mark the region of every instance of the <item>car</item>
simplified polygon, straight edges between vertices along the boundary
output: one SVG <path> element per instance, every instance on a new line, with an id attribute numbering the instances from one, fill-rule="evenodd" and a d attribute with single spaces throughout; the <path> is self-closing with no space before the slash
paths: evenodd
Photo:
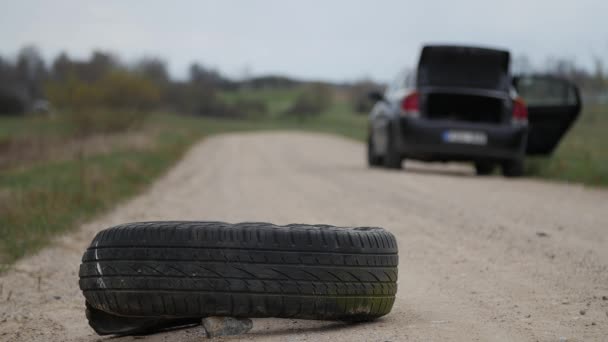
<path id="1" fill-rule="evenodd" d="M 499 165 L 504 176 L 511 177 L 522 176 L 524 168 L 525 155 L 549 155 L 554 151 L 563 136 L 573 124 L 581 110 L 581 99 L 578 88 L 568 80 L 548 75 L 537 74 L 512 76 L 510 70 L 510 54 L 507 50 L 466 46 L 444 45 L 430 45 L 423 47 L 416 71 L 399 75 L 383 92 L 371 92 L 370 97 L 375 103 L 369 115 L 367 153 L 368 165 L 397 169 L 402 168 L 404 159 L 447 162 L 452 161 L 473 162 L 478 175 L 491 174 Z"/>

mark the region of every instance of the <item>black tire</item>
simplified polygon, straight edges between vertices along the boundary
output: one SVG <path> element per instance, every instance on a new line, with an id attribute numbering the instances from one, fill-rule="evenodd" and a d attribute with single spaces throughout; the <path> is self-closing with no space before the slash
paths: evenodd
<path id="1" fill-rule="evenodd" d="M 485 162 L 481 161 L 479 162 L 475 162 L 475 170 L 477 175 L 482 176 L 488 175 L 492 174 L 495 168 L 494 164 L 490 162 Z"/>
<path id="2" fill-rule="evenodd" d="M 502 165 L 502 172 L 505 177 L 520 177 L 523 175 L 524 171 L 524 163 L 523 159 L 516 159 L 514 160 L 508 160 L 503 162 Z"/>
<path id="3" fill-rule="evenodd" d="M 370 134 L 368 138 L 367 151 L 367 158 L 368 166 L 371 167 L 376 167 L 382 165 L 382 157 L 375 154 L 374 149 L 372 137 Z"/>
<path id="4" fill-rule="evenodd" d="M 389 313 L 395 300 L 398 257 L 395 237 L 384 229 L 371 227 L 341 228 L 324 225 L 296 225 L 278 226 L 267 223 L 178 222 L 152 222 L 124 224 L 99 232 L 85 253 L 80 268 L 80 287 L 90 308 L 89 323 L 99 334 L 125 333 L 125 327 L 116 328 L 112 333 L 112 319 L 109 325 L 97 310 L 113 316 L 174 320 L 206 316 L 271 317 L 357 321 L 372 320 Z"/>
<path id="5" fill-rule="evenodd" d="M 387 133 L 387 143 L 386 152 L 383 157 L 383 161 L 384 167 L 392 169 L 401 169 L 403 160 L 401 155 L 397 149 L 394 135 L 391 131 L 390 126 Z"/>

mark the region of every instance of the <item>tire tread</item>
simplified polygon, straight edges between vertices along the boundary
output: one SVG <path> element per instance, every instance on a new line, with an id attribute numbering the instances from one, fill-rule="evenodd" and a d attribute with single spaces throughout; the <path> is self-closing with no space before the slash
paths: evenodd
<path id="1" fill-rule="evenodd" d="M 365 320 L 377 318 L 390 312 L 395 299 L 397 284 L 398 249 L 395 237 L 384 229 L 374 227 L 342 228 L 325 225 L 311 225 L 297 224 L 282 226 L 257 222 L 238 223 L 173 221 L 169 222 L 144 222 L 124 224 L 99 232 L 83 256 L 80 271 L 80 287 L 90 307 L 115 315 L 138 317 L 166 317 L 170 318 L 216 316 L 255 317 L 286 317 L 340 320 Z"/>

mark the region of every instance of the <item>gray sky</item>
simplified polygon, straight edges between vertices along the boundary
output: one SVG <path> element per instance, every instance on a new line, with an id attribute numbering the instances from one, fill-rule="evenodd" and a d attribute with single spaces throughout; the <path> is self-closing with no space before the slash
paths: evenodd
<path id="1" fill-rule="evenodd" d="M 594 56 L 601 57 L 608 65 L 608 0 L 512 0 L 495 2 L 488 0 L 464 1 L 402 1 L 316 0 L 294 1 L 283 0 L 163 1 L 134 1 L 1 0 L 0 29 L 1 55 L 12 57 L 23 44 L 36 44 L 48 60 L 64 50 L 74 57 L 86 58 L 95 47 L 108 50 L 120 56 L 127 62 L 146 55 L 160 56 L 167 61 L 173 76 L 183 77 L 190 62 L 195 61 L 215 68 L 232 77 L 241 77 L 248 71 L 254 75 L 269 73 L 338 81 L 351 80 L 366 76 L 386 81 L 403 68 L 413 66 L 424 43 L 463 43 L 508 48 L 514 55 L 527 54 L 538 67 L 550 56 L 574 58 L 577 63 L 592 68 Z"/>

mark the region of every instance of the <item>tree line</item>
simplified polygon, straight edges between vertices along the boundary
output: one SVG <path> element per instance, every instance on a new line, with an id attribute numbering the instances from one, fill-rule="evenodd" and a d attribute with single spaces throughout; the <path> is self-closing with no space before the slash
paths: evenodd
<path id="1" fill-rule="evenodd" d="M 329 88 L 347 90 L 355 112 L 368 112 L 370 104 L 366 99 L 367 91 L 379 89 L 380 84 L 367 80 L 344 84 L 316 83 L 304 82 L 281 76 L 267 76 L 238 81 L 231 80 L 212 68 L 208 68 L 198 63 L 191 63 L 186 80 L 176 80 L 171 78 L 165 61 L 157 57 L 145 57 L 127 65 L 114 55 L 103 51 L 93 51 L 88 59 L 80 60 L 72 58 L 66 53 L 60 54 L 47 64 L 35 46 L 22 47 L 14 60 L 0 56 L 0 114 L 22 113 L 32 109 L 37 102 L 48 100 L 51 105 L 63 108 L 79 109 L 86 106 L 109 109 L 126 109 L 146 110 L 157 108 L 192 114 L 233 118 L 241 118 L 253 114 L 266 112 L 265 103 L 250 98 L 228 103 L 222 100 L 218 92 L 243 88 L 275 88 L 296 87 L 308 84 L 308 90 L 288 112 L 295 115 L 315 112 L 327 105 Z M 526 56 L 516 56 L 512 64 L 514 72 L 552 74 L 570 79 L 580 86 L 587 99 L 607 101 L 608 77 L 601 59 L 596 58 L 594 70 L 590 71 L 567 58 L 550 58 L 541 67 L 533 65 Z"/>
<path id="2" fill-rule="evenodd" d="M 234 90 L 240 87 L 296 87 L 300 82 L 286 77 L 270 76 L 253 78 L 240 82 L 230 80 L 217 71 L 197 63 L 191 63 L 186 80 L 175 80 L 170 77 L 165 60 L 155 57 L 145 57 L 129 64 L 121 62 L 119 58 L 110 53 L 102 51 L 93 51 L 89 58 L 84 60 L 73 59 L 66 53 L 60 54 L 47 64 L 35 46 L 27 46 L 21 49 L 14 60 L 0 56 L 0 114 L 17 114 L 30 110 L 34 102 L 48 99 L 53 106 L 64 108 L 77 109 L 85 106 L 112 109 L 123 109 L 128 107 L 139 110 L 144 109 L 157 108 L 192 114 L 238 118 L 246 115 L 246 110 L 252 107 L 258 112 L 263 104 L 250 100 L 245 103 L 224 103 L 218 95 L 218 91 L 227 90 Z"/>

